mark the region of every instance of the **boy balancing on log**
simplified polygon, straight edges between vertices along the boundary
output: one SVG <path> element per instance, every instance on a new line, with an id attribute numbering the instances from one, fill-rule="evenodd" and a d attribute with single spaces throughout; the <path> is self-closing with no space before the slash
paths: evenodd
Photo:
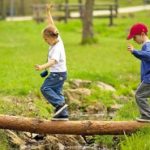
<path id="1" fill-rule="evenodd" d="M 139 23 L 135 24 L 131 27 L 130 32 L 127 38 L 127 40 L 129 40 L 133 38 L 133 40 L 137 43 L 142 45 L 141 51 L 135 50 L 133 46 L 129 44 L 128 47 L 128 51 L 141 61 L 141 82 L 139 86 L 136 91 L 135 96 L 137 104 L 138 105 L 141 116 L 141 117 L 136 119 L 137 121 L 144 122 L 150 122 L 150 106 L 148 103 L 147 98 L 149 98 L 150 96 L 150 41 L 147 34 L 148 33 L 148 29 L 146 25 L 142 23 Z"/>
<path id="2" fill-rule="evenodd" d="M 53 21 L 50 10 L 51 9 L 51 5 L 49 6 L 47 6 L 48 22 L 48 26 L 43 30 L 43 37 L 45 41 L 49 46 L 50 44 L 48 55 L 48 60 L 45 64 L 39 65 L 35 65 L 35 69 L 39 71 L 41 70 L 50 69 L 50 73 L 46 79 L 45 80 L 41 88 L 41 91 L 43 95 L 48 101 L 51 104 L 55 107 L 55 113 L 52 119 L 53 120 L 68 120 L 68 113 L 67 106 L 68 106 L 65 102 L 64 95 L 63 97 L 62 90 L 63 86 L 65 79 L 66 81 L 67 75 L 66 58 L 64 46 L 63 42 Z M 40 75 L 43 77 L 47 75 L 47 72 L 42 72 L 44 73 Z"/>

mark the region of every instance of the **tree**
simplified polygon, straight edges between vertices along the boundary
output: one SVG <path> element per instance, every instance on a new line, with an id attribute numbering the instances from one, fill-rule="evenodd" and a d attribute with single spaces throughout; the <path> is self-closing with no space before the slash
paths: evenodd
<path id="1" fill-rule="evenodd" d="M 25 1 L 23 0 L 21 0 L 20 3 L 20 13 L 23 17 L 25 13 L 24 10 Z"/>
<path id="2" fill-rule="evenodd" d="M 5 0 L 1 0 L 0 3 L 0 8 L 1 18 L 4 19 L 5 19 L 6 15 L 6 9 Z"/>
<path id="3" fill-rule="evenodd" d="M 94 1 L 96 0 L 86 0 L 83 12 L 82 21 L 83 25 L 82 40 L 82 44 L 91 43 L 95 42 L 94 36 L 93 25 L 93 17 Z"/>

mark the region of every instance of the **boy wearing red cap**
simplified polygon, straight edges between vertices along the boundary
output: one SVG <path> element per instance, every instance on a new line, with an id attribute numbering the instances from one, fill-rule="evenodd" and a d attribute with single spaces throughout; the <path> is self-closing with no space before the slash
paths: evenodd
<path id="1" fill-rule="evenodd" d="M 139 50 L 135 50 L 133 46 L 132 45 L 128 45 L 128 51 L 132 54 L 137 58 L 141 60 L 141 83 L 137 89 L 135 95 L 136 101 L 140 111 L 141 117 L 136 119 L 137 121 L 144 122 L 150 122 L 150 106 L 147 101 L 147 97 L 148 99 L 150 96 L 150 41 L 147 34 L 148 33 L 148 29 L 147 26 L 141 23 L 136 23 L 138 24 L 135 24 L 131 27 L 130 32 L 127 38 L 127 40 L 129 40 L 133 38 L 134 41 L 139 44 L 142 44 L 142 47 L 140 51 Z"/>

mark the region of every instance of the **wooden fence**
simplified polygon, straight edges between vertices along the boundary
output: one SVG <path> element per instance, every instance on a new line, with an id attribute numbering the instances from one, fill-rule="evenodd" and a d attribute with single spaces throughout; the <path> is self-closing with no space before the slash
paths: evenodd
<path id="1" fill-rule="evenodd" d="M 150 0 L 144 0 L 144 4 L 150 4 Z"/>
<path id="2" fill-rule="evenodd" d="M 56 5 L 55 4 L 54 9 L 52 14 L 54 19 L 61 20 L 65 20 L 63 21 L 67 22 L 69 18 L 70 19 L 82 18 L 83 17 L 84 5 L 83 3 L 73 4 L 66 3 L 64 4 Z M 118 11 L 118 5 L 113 3 L 96 3 L 94 6 L 94 11 L 108 11 L 103 14 L 99 13 L 95 14 L 94 12 L 93 16 L 99 18 L 109 18 L 109 25 L 113 25 L 113 18 L 116 17 L 117 17 Z M 44 21 L 45 17 L 46 19 L 45 13 L 46 5 L 42 4 L 37 4 L 32 6 L 33 10 L 33 18 L 38 22 Z"/>
<path id="3" fill-rule="evenodd" d="M 45 0 L 0 0 L 0 18 L 4 18 L 3 19 L 8 16 L 13 16 L 11 17 L 18 16 L 31 16 L 33 12 L 32 8 L 33 5 L 44 4 L 51 2 L 54 2 L 54 4 L 61 5 L 59 4 L 80 5 L 80 3 L 84 4 L 85 2 L 85 0 L 51 0 L 53 1 Z M 118 1 L 120 0 L 106 0 L 104 1 L 109 3 L 112 2 L 114 4 L 118 4 Z M 97 3 L 103 0 L 95 0 L 96 4 Z M 63 17 L 59 17 L 57 18 L 61 18 Z M 74 6 L 73 6 L 74 8 L 76 7 Z M 61 14 L 64 12 L 60 11 L 62 12 Z"/>

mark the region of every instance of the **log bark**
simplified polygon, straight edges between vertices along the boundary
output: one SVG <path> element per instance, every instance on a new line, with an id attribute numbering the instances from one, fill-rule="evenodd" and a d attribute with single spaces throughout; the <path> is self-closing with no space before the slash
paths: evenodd
<path id="1" fill-rule="evenodd" d="M 48 134 L 61 134 L 80 135 L 115 135 L 122 134 L 126 133 L 126 134 L 135 132 L 136 131 L 140 128 L 144 127 L 150 124 L 142 123 L 134 121 L 89 121 L 91 120 L 83 121 L 53 121 L 35 118 L 30 118 L 4 115 L 0 115 L 0 128 L 3 129 L 7 129 L 20 131 L 24 131 L 33 133 Z"/>

